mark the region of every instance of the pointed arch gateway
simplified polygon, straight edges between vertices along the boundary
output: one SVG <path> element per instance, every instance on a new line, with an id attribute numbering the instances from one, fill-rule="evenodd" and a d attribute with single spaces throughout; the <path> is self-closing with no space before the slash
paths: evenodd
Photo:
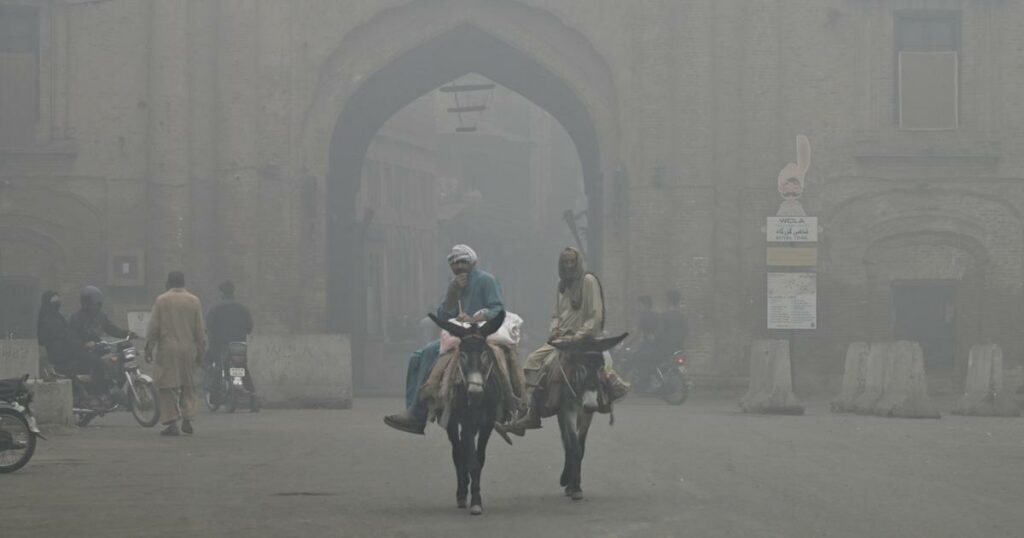
<path id="1" fill-rule="evenodd" d="M 360 277 L 362 260 L 357 205 L 363 162 L 372 138 L 389 118 L 415 99 L 463 75 L 476 72 L 516 92 L 541 107 L 559 121 L 574 141 L 581 163 L 588 209 L 590 257 L 593 264 L 600 264 L 602 254 L 605 177 L 617 164 L 617 121 L 611 74 L 605 62 L 582 35 L 565 25 L 550 13 L 515 2 L 489 2 L 485 0 L 424 0 L 384 11 L 350 33 L 325 67 L 303 132 L 317 139 L 306 144 L 327 156 L 307 155 L 307 163 L 325 162 L 326 222 L 327 308 L 329 329 L 357 335 L 364 331 L 365 317 L 356 305 L 365 305 L 365 287 Z M 326 148 L 315 142 L 329 139 Z M 328 126 L 328 118 L 337 118 Z"/>

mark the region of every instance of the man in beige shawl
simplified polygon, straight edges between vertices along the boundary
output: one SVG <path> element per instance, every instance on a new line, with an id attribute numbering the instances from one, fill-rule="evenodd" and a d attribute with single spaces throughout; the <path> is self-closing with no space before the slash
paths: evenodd
<path id="1" fill-rule="evenodd" d="M 173 271 L 167 276 L 167 291 L 158 297 L 153 308 L 147 330 L 146 360 L 152 363 L 154 347 L 156 352 L 155 384 L 157 388 L 161 422 L 166 426 L 160 435 L 177 436 L 182 431 L 187 434 L 193 434 L 192 420 L 197 410 L 197 400 L 194 379 L 194 371 L 204 355 L 206 343 L 202 309 L 199 299 L 186 290 L 184 273 Z M 183 421 L 180 432 L 177 423 L 179 418 Z"/>
<path id="2" fill-rule="evenodd" d="M 581 339 L 601 336 L 604 326 L 604 308 L 601 286 L 596 276 L 586 271 L 582 255 L 576 248 L 568 247 L 561 252 L 559 259 L 559 283 L 555 309 L 550 327 L 549 340 L 560 339 Z M 526 398 L 530 406 L 526 415 L 507 425 L 497 424 L 496 428 L 501 433 L 506 431 L 520 436 L 524 435 L 526 429 L 536 429 L 541 427 L 541 416 L 544 398 L 539 387 L 544 371 L 558 356 L 559 351 L 549 344 L 545 344 L 529 355 L 524 366 L 526 385 Z"/>

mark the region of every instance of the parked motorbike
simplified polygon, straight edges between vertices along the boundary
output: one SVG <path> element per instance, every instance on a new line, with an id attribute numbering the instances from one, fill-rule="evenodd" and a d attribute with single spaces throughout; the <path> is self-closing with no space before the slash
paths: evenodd
<path id="1" fill-rule="evenodd" d="M 11 473 L 21 468 L 29 462 L 35 451 L 37 437 L 45 439 L 38 427 L 30 409 L 32 394 L 25 385 L 29 375 L 23 377 L 0 380 L 0 473 Z"/>
<path id="2" fill-rule="evenodd" d="M 153 427 L 159 420 L 159 406 L 157 396 L 157 390 L 151 377 L 141 372 L 138 362 L 138 352 L 130 337 L 122 340 L 97 343 L 93 351 L 101 360 L 106 369 L 106 377 L 111 380 L 109 391 L 97 391 L 89 388 L 95 386 L 91 375 L 77 375 L 71 377 L 73 392 L 73 411 L 78 425 L 83 427 L 87 425 L 95 418 L 120 409 L 126 409 L 130 411 L 137 422 L 144 427 Z M 94 395 L 93 391 L 102 393 Z"/>
<path id="3" fill-rule="evenodd" d="M 617 356 L 616 368 L 622 377 L 627 380 L 638 394 L 659 397 L 671 405 L 681 405 L 687 399 L 691 385 L 687 375 L 686 359 L 682 351 L 676 351 L 667 357 L 655 356 L 650 352 L 642 352 L 625 347 Z"/>
<path id="4" fill-rule="evenodd" d="M 223 405 L 228 413 L 236 412 L 240 399 L 248 399 L 250 412 L 258 412 L 260 408 L 260 401 L 250 381 L 247 357 L 247 342 L 232 342 L 222 357 L 212 365 L 210 370 L 211 378 L 206 397 L 206 403 L 211 412 L 215 412 Z"/>

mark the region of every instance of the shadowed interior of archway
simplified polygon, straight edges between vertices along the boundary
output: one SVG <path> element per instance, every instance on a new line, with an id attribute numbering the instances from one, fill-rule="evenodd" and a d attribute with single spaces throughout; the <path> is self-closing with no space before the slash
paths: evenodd
<path id="1" fill-rule="evenodd" d="M 599 267 L 601 257 L 603 191 L 597 135 L 592 120 L 582 100 L 561 78 L 529 55 L 476 27 L 465 25 L 450 30 L 405 53 L 367 79 L 348 100 L 336 124 L 331 147 L 331 160 L 327 191 L 328 243 L 328 312 L 330 328 L 353 335 L 354 355 L 360 355 L 359 335 L 365 332 L 366 319 L 363 309 L 366 302 L 362 270 L 363 264 L 357 199 L 365 156 L 373 138 L 387 120 L 408 104 L 442 85 L 468 73 L 478 73 L 514 91 L 544 109 L 562 125 L 574 142 L 581 164 L 585 191 L 589 207 L 598 209 L 588 213 L 588 242 L 591 267 Z"/>

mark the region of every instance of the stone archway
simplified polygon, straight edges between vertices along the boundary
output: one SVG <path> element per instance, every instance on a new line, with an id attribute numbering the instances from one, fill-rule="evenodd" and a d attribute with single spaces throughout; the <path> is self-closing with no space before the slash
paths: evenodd
<path id="1" fill-rule="evenodd" d="M 953 368 L 943 375 L 944 382 L 961 382 L 971 344 L 998 343 L 1010 354 L 1020 349 L 1019 330 L 1009 328 L 1007 320 L 1014 319 L 1021 290 L 1020 277 L 1023 267 L 1020 246 L 1024 241 L 1024 230 L 1017 209 L 997 198 L 962 189 L 928 188 L 887 188 L 848 199 L 835 210 L 823 225 L 828 232 L 821 287 L 828 292 L 820 299 L 823 315 L 830 320 L 831 337 L 839 354 L 848 342 L 892 339 L 898 335 L 896 287 L 916 287 L 938 292 L 946 286 L 953 307 L 949 330 L 955 337 L 950 347 L 954 349 Z"/>
<path id="2" fill-rule="evenodd" d="M 304 121 L 305 168 L 315 177 L 324 177 L 325 206 L 324 261 L 327 271 L 325 282 L 328 329 L 358 334 L 366 320 L 356 314 L 364 288 L 359 278 L 362 261 L 357 248 L 360 215 L 356 215 L 356 201 L 364 156 L 374 135 L 393 114 L 420 96 L 464 74 L 476 72 L 520 94 L 546 110 L 562 124 L 574 142 L 580 158 L 589 206 L 591 257 L 600 263 L 605 205 L 605 176 L 616 166 L 617 136 L 616 106 L 610 70 L 583 35 L 566 26 L 551 13 L 514 2 L 490 2 L 478 0 L 425 0 L 383 11 L 348 34 L 322 71 L 312 106 Z"/>

